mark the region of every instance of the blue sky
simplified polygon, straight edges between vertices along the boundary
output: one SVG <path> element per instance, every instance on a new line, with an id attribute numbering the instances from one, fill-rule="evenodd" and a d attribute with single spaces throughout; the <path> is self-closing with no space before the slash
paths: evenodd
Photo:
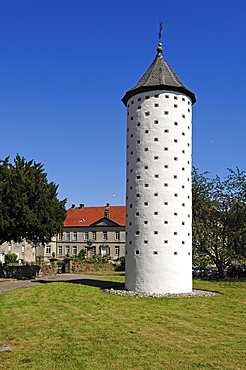
<path id="1" fill-rule="evenodd" d="M 17 152 L 26 158 L 43 163 L 50 181 L 59 184 L 59 199 L 68 198 L 67 205 L 83 203 L 87 206 L 103 205 L 107 202 L 117 205 L 125 205 L 125 147 L 126 111 L 121 99 L 127 90 L 134 86 L 155 58 L 158 39 L 159 18 L 163 23 L 163 37 L 164 57 L 184 84 L 196 94 L 197 102 L 193 108 L 193 165 L 204 171 L 210 171 L 212 176 L 218 175 L 224 177 L 227 173 L 227 168 L 246 170 L 246 104 L 245 100 L 246 60 L 246 1 L 208 0 L 189 1 L 129 0 L 0 0 L 0 114 L 1 134 L 0 159 L 10 156 L 12 161 Z"/>

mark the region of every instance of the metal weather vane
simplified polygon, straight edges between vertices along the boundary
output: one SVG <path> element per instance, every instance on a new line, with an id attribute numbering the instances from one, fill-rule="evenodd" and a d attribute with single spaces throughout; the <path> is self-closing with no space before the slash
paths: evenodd
<path id="1" fill-rule="evenodd" d="M 159 23 L 159 31 L 158 35 L 159 39 L 159 42 L 161 42 L 162 36 L 162 32 L 163 24 L 162 26 L 162 21 L 160 18 Z"/>

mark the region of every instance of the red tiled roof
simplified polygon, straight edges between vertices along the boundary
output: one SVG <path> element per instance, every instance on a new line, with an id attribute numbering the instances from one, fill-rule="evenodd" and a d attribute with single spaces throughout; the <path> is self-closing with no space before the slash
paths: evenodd
<path id="1" fill-rule="evenodd" d="M 109 210 L 108 218 L 112 220 L 121 225 L 125 226 L 126 220 L 126 206 L 105 206 L 103 207 L 84 207 L 82 208 L 76 207 L 68 209 L 66 218 L 64 222 L 64 227 L 81 226 L 88 226 L 103 218 L 105 216 L 104 211 Z M 85 221 L 79 221 L 83 219 Z"/>

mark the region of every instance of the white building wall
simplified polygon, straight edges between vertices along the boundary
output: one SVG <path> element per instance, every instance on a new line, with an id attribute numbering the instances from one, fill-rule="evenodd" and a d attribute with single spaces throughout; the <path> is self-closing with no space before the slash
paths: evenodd
<path id="1" fill-rule="evenodd" d="M 190 98 L 181 93 L 161 90 L 138 94 L 128 100 L 127 134 L 127 185 L 126 264 L 126 289 L 136 291 L 155 293 L 182 293 L 192 291 L 192 234 L 191 224 L 192 220 L 191 173 L 191 141 L 192 103 Z"/>

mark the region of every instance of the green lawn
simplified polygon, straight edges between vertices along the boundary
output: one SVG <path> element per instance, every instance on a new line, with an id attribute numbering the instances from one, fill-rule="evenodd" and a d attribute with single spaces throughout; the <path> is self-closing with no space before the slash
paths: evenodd
<path id="1" fill-rule="evenodd" d="M 33 287 L 20 289 L 0 295 L 1 312 L 0 337 L 0 344 L 10 344 L 16 347 L 11 352 L 0 352 L 0 369 L 64 370 L 71 369 L 120 369 L 169 369 L 218 369 L 229 370 L 246 369 L 245 340 L 246 335 L 245 312 L 246 282 L 210 282 L 197 280 L 193 283 L 195 288 L 217 291 L 223 294 L 214 297 L 202 298 L 146 298 L 124 297 L 105 294 L 96 286 L 83 285 L 70 283 L 48 283 Z M 111 276 L 100 280 L 123 282 L 124 277 Z"/>

